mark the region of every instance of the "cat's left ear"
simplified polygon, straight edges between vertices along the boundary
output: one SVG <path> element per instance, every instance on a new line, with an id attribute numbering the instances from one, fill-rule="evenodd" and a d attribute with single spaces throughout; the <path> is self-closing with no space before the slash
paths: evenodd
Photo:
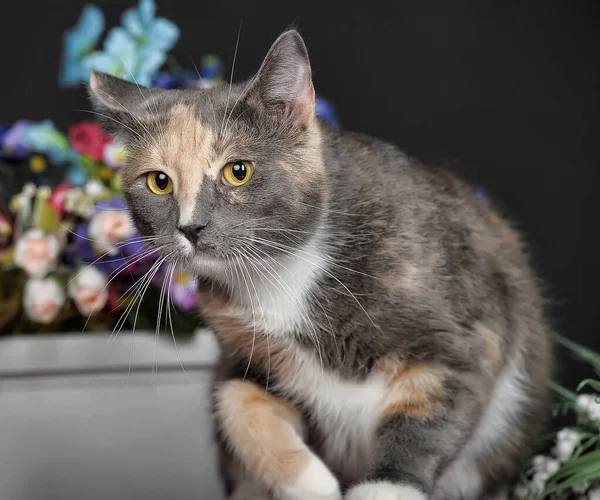
<path id="1" fill-rule="evenodd" d="M 312 82 L 310 65 L 307 50 L 303 40 L 299 33 L 293 29 L 285 32 L 275 41 L 264 60 L 247 93 L 247 102 L 252 105 L 271 114 L 284 115 L 305 124 L 315 116 L 315 92 Z"/>
<path id="2" fill-rule="evenodd" d="M 141 86 L 101 72 L 92 71 L 90 79 L 89 93 L 90 99 L 105 129 L 125 140 L 139 138 L 148 127 L 144 128 L 143 120 L 153 115 L 151 105 L 157 93 L 162 92 L 164 89 L 153 89 Z"/>

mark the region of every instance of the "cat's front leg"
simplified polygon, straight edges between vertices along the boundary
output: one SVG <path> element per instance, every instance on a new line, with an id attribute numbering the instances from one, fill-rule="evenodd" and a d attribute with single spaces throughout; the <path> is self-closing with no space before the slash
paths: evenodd
<path id="1" fill-rule="evenodd" d="M 456 378 L 451 376 L 443 369 L 418 366 L 406 370 L 397 376 L 396 387 L 391 388 L 388 403 L 383 409 L 376 430 L 372 456 L 364 480 L 350 488 L 346 493 L 345 500 L 425 500 L 431 497 L 436 480 L 441 468 L 456 456 L 476 422 L 480 406 L 474 394 Z"/>
<path id="2" fill-rule="evenodd" d="M 215 389 L 216 413 L 218 426 L 228 446 L 251 475 L 264 484 L 281 500 L 340 500 L 341 496 L 338 482 L 326 466 L 306 445 L 301 437 L 303 425 L 299 412 L 287 403 L 269 394 L 252 382 L 237 379 L 220 382 Z"/>

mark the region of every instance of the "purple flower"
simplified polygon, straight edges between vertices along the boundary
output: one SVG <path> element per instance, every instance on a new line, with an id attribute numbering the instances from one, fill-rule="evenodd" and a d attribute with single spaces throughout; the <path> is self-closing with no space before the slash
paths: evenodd
<path id="1" fill-rule="evenodd" d="M 168 264 L 162 264 L 152 280 L 152 284 L 160 289 L 166 286 L 171 302 L 184 311 L 188 311 L 198 306 L 197 299 L 197 290 L 198 282 L 196 278 L 192 275 L 177 267 L 172 273 Z"/>
<path id="2" fill-rule="evenodd" d="M 30 154 L 31 150 L 25 143 L 25 138 L 33 123 L 32 121 L 24 120 L 19 120 L 7 131 L 5 131 L 0 140 L 1 150 L 1 156 L 7 158 L 19 160 L 26 157 Z"/>

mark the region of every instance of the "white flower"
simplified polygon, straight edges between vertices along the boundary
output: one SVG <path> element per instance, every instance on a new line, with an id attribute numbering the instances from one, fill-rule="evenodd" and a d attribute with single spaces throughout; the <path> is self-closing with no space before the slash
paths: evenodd
<path id="1" fill-rule="evenodd" d="M 101 183 L 97 181 L 92 180 L 87 182 L 84 187 L 85 193 L 90 196 L 99 196 L 103 194 L 106 190 L 105 186 Z"/>
<path id="2" fill-rule="evenodd" d="M 587 412 L 589 419 L 595 421 L 600 420 L 600 403 L 597 402 L 597 397 L 596 393 L 591 395 L 587 394 L 585 395 L 590 399 L 587 399 L 587 404 L 585 409 Z"/>
<path id="3" fill-rule="evenodd" d="M 591 404 L 592 403 L 594 402 L 595 396 L 591 394 L 581 394 L 577 396 L 576 401 L 576 405 L 582 410 L 583 410 L 587 411 Z"/>
<path id="4" fill-rule="evenodd" d="M 558 460 L 554 459 L 549 459 L 545 466 L 545 472 L 551 475 L 558 471 L 560 467 L 560 463 Z"/>
<path id="5" fill-rule="evenodd" d="M 25 311 L 29 318 L 36 322 L 46 324 L 51 323 L 57 316 L 65 301 L 65 296 L 62 288 L 53 278 L 40 279 L 36 278 L 32 278 L 25 284 L 23 303 Z"/>
<path id="6" fill-rule="evenodd" d="M 532 462 L 535 471 L 541 471 L 545 469 L 546 467 L 547 462 L 551 460 L 549 457 L 542 455 L 537 455 L 533 457 Z"/>
<path id="7" fill-rule="evenodd" d="M 18 240 L 15 249 L 15 264 L 26 271 L 31 277 L 42 278 L 56 268 L 60 245 L 56 236 L 50 234 L 46 234 L 39 229 L 30 229 L 21 236 Z"/>
<path id="8" fill-rule="evenodd" d="M 90 315 L 99 311 L 104 308 L 108 300 L 108 293 L 106 285 L 107 284 L 105 276 L 94 266 L 88 266 L 80 271 L 69 284 L 68 289 L 68 294 L 73 300 L 77 308 L 82 315 Z"/>
<path id="9" fill-rule="evenodd" d="M 546 481 L 549 476 L 546 472 L 536 472 L 533 477 L 530 484 L 530 489 L 536 496 L 544 490 Z"/>
<path id="10" fill-rule="evenodd" d="M 580 440 L 580 436 L 578 432 L 568 428 L 565 428 L 557 433 L 556 445 L 553 449 L 554 455 L 562 462 L 563 462 L 570 458 Z"/>
<path id="11" fill-rule="evenodd" d="M 125 210 L 105 210 L 97 213 L 91 218 L 89 226 L 89 236 L 95 249 L 98 253 L 102 253 L 106 252 L 111 255 L 117 254 L 117 244 L 131 237 L 135 234 L 135 229 L 131 220 L 128 214 Z"/>
<path id="12" fill-rule="evenodd" d="M 570 458 L 573 453 L 576 446 L 574 442 L 566 440 L 561 440 L 563 441 L 558 441 L 556 445 L 553 449 L 555 456 L 562 462 L 564 462 Z"/>
<path id="13" fill-rule="evenodd" d="M 595 489 L 589 491 L 587 495 L 588 500 L 600 500 L 600 487 L 593 488 Z"/>
<path id="14" fill-rule="evenodd" d="M 576 493 L 583 494 L 590 486 L 590 481 L 583 481 L 572 486 L 571 489 Z"/>
<path id="15" fill-rule="evenodd" d="M 126 152 L 124 146 L 120 143 L 114 140 L 113 142 L 105 146 L 103 156 L 104 163 L 113 169 L 119 169 L 124 167 L 126 158 Z"/>

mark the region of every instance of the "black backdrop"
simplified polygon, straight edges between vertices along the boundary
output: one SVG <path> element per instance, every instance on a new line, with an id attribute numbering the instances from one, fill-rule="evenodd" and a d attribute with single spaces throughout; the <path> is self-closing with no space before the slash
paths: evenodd
<path id="1" fill-rule="evenodd" d="M 243 79 L 256 70 L 270 44 L 282 30 L 293 23 L 304 35 L 310 52 L 317 92 L 335 103 L 344 127 L 381 137 L 426 160 L 443 162 L 459 169 L 483 186 L 527 235 L 538 271 L 547 284 L 554 326 L 564 334 L 600 350 L 597 306 L 600 286 L 597 248 L 592 244 L 600 206 L 597 181 L 599 116 L 599 53 L 594 50 L 598 13 L 594 2 L 549 1 L 496 2 L 395 1 L 393 10 L 373 7 L 373 2 L 349 3 L 263 2 L 158 0 L 159 14 L 177 22 L 183 34 L 173 53 L 188 67 L 206 53 L 220 54 L 228 69 L 231 65 L 239 23 L 244 20 L 234 75 Z M 61 127 L 90 116 L 76 110 L 89 109 L 84 90 L 59 90 L 56 81 L 62 31 L 76 22 L 83 2 L 73 0 L 29 1 L 5 0 L 0 20 L 0 123 L 9 123 L 20 118 L 51 118 Z M 135 0 L 96 0 L 107 16 L 107 27 L 118 23 L 121 12 Z M 580 366 L 562 364 L 562 379 L 572 385 L 584 372 Z"/>

